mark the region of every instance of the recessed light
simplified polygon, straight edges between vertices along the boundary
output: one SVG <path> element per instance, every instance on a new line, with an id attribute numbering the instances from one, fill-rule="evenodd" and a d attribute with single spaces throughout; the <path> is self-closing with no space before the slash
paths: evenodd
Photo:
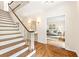
<path id="1" fill-rule="evenodd" d="M 45 1 L 45 3 L 53 3 L 55 1 Z"/>

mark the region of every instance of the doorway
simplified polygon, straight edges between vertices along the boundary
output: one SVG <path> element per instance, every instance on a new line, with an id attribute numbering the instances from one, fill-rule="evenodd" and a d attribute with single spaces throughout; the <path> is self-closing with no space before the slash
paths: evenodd
<path id="1" fill-rule="evenodd" d="M 47 18 L 47 44 L 49 44 L 54 45 L 58 47 L 65 48 L 65 16 L 63 15 L 60 16 L 50 17 Z"/>

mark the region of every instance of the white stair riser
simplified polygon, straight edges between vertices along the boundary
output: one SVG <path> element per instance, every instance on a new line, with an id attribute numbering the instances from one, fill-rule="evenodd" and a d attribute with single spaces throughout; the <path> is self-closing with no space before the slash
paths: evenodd
<path id="1" fill-rule="evenodd" d="M 2 29 L 16 29 L 17 31 L 18 28 L 13 27 L 15 28 L 9 27 L 0 27 L 0 31 Z"/>
<path id="2" fill-rule="evenodd" d="M 2 26 L 0 25 L 1 28 L 5 28 L 3 27 L 8 28 L 18 28 L 18 26 Z"/>
<path id="3" fill-rule="evenodd" d="M 10 16 L 9 13 L 0 12 L 0 15 L 5 15 Z"/>
<path id="4" fill-rule="evenodd" d="M 0 51 L 0 55 L 8 52 L 12 50 L 22 46 L 26 44 L 24 42 L 19 44 L 18 44 L 14 46 L 1 50 Z"/>
<path id="5" fill-rule="evenodd" d="M 10 17 L 11 16 L 7 15 L 0 14 L 1 17 L 5 17 L 10 18 Z"/>
<path id="6" fill-rule="evenodd" d="M 8 13 L 0 12 L 0 15 L 6 16 L 10 16 L 9 15 Z"/>
<path id="7" fill-rule="evenodd" d="M 0 18 L 1 20 L 12 21 L 14 21 L 12 19 L 8 19 Z"/>
<path id="8" fill-rule="evenodd" d="M 34 50 L 34 51 L 27 55 L 27 57 L 31 57 L 34 53 L 35 55 L 36 50 Z"/>
<path id="9" fill-rule="evenodd" d="M 0 22 L 7 23 L 14 23 L 14 22 L 2 21 L 0 21 Z"/>
<path id="10" fill-rule="evenodd" d="M 23 38 L 18 38 L 14 40 L 13 39 L 11 40 L 6 41 L 2 42 L 0 42 L 0 46 L 1 46 L 12 43 L 17 42 L 23 40 Z"/>
<path id="11" fill-rule="evenodd" d="M 0 24 L 0 26 L 17 26 L 19 25 L 14 25 L 4 24 Z"/>
<path id="12" fill-rule="evenodd" d="M 20 31 L 0 31 L 0 34 L 5 34 L 14 33 L 18 33 Z"/>
<path id="13" fill-rule="evenodd" d="M 0 11 L 0 15 L 5 15 L 9 16 L 9 13 L 1 12 Z"/>
<path id="14" fill-rule="evenodd" d="M 16 30 L 14 29 L 18 30 L 18 28 L 13 27 L 15 28 L 9 27 L 0 27 L 0 31 L 2 29 L 11 29 Z"/>
<path id="15" fill-rule="evenodd" d="M 0 19 L 0 21 L 12 22 L 14 21 L 12 20 L 4 19 Z"/>
<path id="16" fill-rule="evenodd" d="M 3 24 L 8 25 L 6 24 L 12 25 L 16 25 L 16 23 L 10 23 L 4 22 L 0 22 L 0 24 Z"/>
<path id="17" fill-rule="evenodd" d="M 17 24 L 6 24 L 0 23 L 0 25 L 3 25 L 6 26 L 4 25 L 9 26 L 17 26 Z"/>
<path id="18" fill-rule="evenodd" d="M 2 10 L 0 10 L 0 12 L 9 13 Z"/>
<path id="19" fill-rule="evenodd" d="M 18 37 L 23 35 L 20 34 L 15 34 L 11 35 L 7 35 L 3 36 L 5 35 L 1 36 L 0 35 L 0 40 L 5 40 L 9 38 Z"/>
<path id="20" fill-rule="evenodd" d="M 0 19 L 12 19 L 8 17 L 1 17 L 0 15 Z"/>
<path id="21" fill-rule="evenodd" d="M 8 20 L 0 19 L 0 22 L 5 22 L 12 23 L 13 21 Z"/>

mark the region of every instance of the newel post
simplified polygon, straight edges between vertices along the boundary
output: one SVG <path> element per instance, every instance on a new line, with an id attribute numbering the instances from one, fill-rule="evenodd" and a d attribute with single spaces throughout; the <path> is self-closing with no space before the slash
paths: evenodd
<path id="1" fill-rule="evenodd" d="M 34 32 L 32 33 L 30 33 L 30 41 L 29 50 L 34 50 L 35 49 L 34 42 Z"/>

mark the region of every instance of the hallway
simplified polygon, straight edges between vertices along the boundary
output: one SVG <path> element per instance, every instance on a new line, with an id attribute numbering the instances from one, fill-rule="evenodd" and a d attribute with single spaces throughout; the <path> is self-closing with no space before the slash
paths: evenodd
<path id="1" fill-rule="evenodd" d="M 12 1 L 8 2 L 0 1 L 0 57 L 75 57 L 79 56 L 79 45 L 78 47 L 79 41 L 79 32 L 78 34 L 79 29 L 78 24 L 79 26 L 79 16 L 78 18 L 79 12 L 79 2 L 65 2 L 63 1 L 59 2 L 55 2 L 49 1 L 51 2 L 45 1 L 46 2 L 38 1 Z M 5 8 L 6 6 L 7 4 L 7 8 Z"/>

